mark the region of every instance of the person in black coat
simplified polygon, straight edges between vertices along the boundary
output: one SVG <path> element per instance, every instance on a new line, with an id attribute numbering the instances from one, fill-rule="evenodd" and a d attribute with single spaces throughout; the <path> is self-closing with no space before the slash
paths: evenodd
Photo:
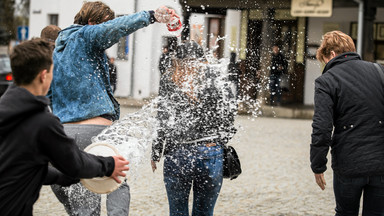
<path id="1" fill-rule="evenodd" d="M 278 45 L 274 45 L 272 49 L 273 52 L 272 55 L 270 70 L 270 78 L 269 82 L 270 92 L 270 105 L 275 105 L 279 106 L 281 101 L 281 98 L 282 90 L 280 85 L 281 81 L 281 77 L 283 73 L 286 73 L 288 64 L 283 54 L 281 53 Z"/>
<path id="2" fill-rule="evenodd" d="M 360 200 L 363 193 L 363 215 L 384 215 L 384 102 L 383 81 L 381 77 L 382 67 L 362 60 L 356 52 L 353 40 L 347 35 L 339 31 L 333 31 L 325 34 L 321 45 L 317 52 L 317 59 L 326 64 L 322 74 L 315 82 L 315 109 L 312 127 L 312 142 L 310 146 L 310 158 L 312 170 L 315 174 L 316 182 L 323 191 L 326 184 L 324 177 L 326 169 L 328 151 L 331 147 L 332 160 L 334 193 L 336 201 L 336 215 L 358 215 Z"/>
<path id="3" fill-rule="evenodd" d="M 50 112 L 49 101 L 45 96 L 48 91 L 53 76 L 52 47 L 50 43 L 42 39 L 33 39 L 16 46 L 11 56 L 11 66 L 15 84 L 10 87 L 0 99 L 0 216 L 32 215 L 33 205 L 39 197 L 39 192 L 43 184 L 59 184 L 64 186 L 79 182 L 79 178 L 88 178 L 110 176 L 120 183 L 119 176 L 125 176 L 124 171 L 128 170 L 128 162 L 122 156 L 104 157 L 92 155 L 79 150 L 74 140 L 67 136 L 59 119 Z M 47 164 L 51 163 L 53 167 Z"/>

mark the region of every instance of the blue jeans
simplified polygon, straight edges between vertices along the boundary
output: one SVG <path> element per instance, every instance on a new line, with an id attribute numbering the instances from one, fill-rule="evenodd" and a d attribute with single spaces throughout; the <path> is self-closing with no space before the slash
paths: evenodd
<path id="1" fill-rule="evenodd" d="M 360 199 L 363 193 L 363 210 L 362 215 L 365 216 L 384 215 L 384 176 L 356 177 L 343 177 L 338 175 L 334 173 L 334 191 L 336 202 L 336 216 L 357 216 L 359 212 Z"/>
<path id="2" fill-rule="evenodd" d="M 198 146 L 185 144 L 178 149 L 171 153 L 172 155 L 166 157 L 164 161 L 164 180 L 168 198 L 170 214 L 172 216 L 176 215 L 189 216 L 188 204 L 188 200 L 191 189 L 193 185 L 193 204 L 192 215 L 205 216 L 209 216 L 213 215 L 214 207 L 222 185 L 223 179 L 223 151 L 220 145 L 210 147 L 202 146 Z"/>

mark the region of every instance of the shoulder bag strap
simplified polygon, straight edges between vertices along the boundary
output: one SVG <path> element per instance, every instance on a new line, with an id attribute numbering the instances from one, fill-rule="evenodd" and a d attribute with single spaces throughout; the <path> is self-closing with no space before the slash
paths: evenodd
<path id="1" fill-rule="evenodd" d="M 383 83 L 384 85 L 384 73 L 382 68 L 379 64 L 375 63 L 374 64 L 374 65 L 379 73 Z"/>

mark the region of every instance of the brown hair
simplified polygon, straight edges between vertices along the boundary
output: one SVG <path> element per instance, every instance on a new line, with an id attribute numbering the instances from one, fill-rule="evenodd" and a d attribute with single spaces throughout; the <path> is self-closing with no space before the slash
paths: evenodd
<path id="1" fill-rule="evenodd" d="M 16 85 L 26 85 L 30 84 L 34 80 L 38 73 L 45 69 L 49 70 L 53 62 L 52 58 L 52 54 L 53 48 L 51 44 L 45 40 L 40 38 L 36 38 L 23 42 L 15 47 L 14 47 L 13 51 L 10 56 L 11 65 L 14 81 Z"/>
<path id="2" fill-rule="evenodd" d="M 40 36 L 41 38 L 46 40 L 50 42 L 55 42 L 55 41 L 58 36 L 58 34 L 61 30 L 62 29 L 55 25 L 49 25 L 42 29 Z"/>
<path id="3" fill-rule="evenodd" d="M 336 55 L 339 55 L 346 52 L 356 52 L 355 44 L 354 43 L 351 37 L 344 33 L 340 31 L 332 31 L 325 34 L 324 34 L 323 38 L 322 43 L 320 46 L 317 51 L 316 57 L 320 62 L 324 62 L 324 58 L 330 58 L 331 52 L 332 51 L 334 51 Z"/>
<path id="4" fill-rule="evenodd" d="M 74 24 L 86 25 L 89 21 L 98 24 L 114 19 L 115 17 L 114 11 L 110 9 L 110 7 L 100 1 L 95 1 L 97 2 L 85 2 L 80 10 L 76 15 L 74 19 Z"/>

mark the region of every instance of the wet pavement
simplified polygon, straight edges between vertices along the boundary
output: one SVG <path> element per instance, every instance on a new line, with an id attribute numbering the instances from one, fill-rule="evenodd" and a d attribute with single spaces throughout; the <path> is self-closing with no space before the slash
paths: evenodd
<path id="1" fill-rule="evenodd" d="M 242 165 L 243 172 L 238 179 L 232 180 L 225 179 L 215 209 L 214 215 L 242 215 L 246 216 L 253 215 L 293 216 L 300 215 L 306 216 L 319 215 L 334 215 L 334 201 L 332 185 L 332 173 L 329 169 L 325 174 L 327 185 L 324 192 L 316 185 L 309 161 L 309 148 L 311 129 L 311 120 L 282 119 L 278 118 L 250 118 L 246 116 L 238 116 L 236 121 L 239 131 L 231 142 L 238 152 Z M 160 216 L 169 215 L 168 206 L 164 184 L 162 180 L 162 162 L 156 172 L 152 173 L 149 160 L 142 168 L 140 174 L 134 178 L 128 178 L 131 190 L 130 216 L 143 215 L 147 216 L 152 215 Z M 34 206 L 34 216 L 56 216 L 67 215 L 62 207 L 48 187 L 44 186 L 40 194 L 40 198 Z M 122 107 L 122 115 L 135 110 Z M 105 204 L 101 208 L 105 216 Z"/>

